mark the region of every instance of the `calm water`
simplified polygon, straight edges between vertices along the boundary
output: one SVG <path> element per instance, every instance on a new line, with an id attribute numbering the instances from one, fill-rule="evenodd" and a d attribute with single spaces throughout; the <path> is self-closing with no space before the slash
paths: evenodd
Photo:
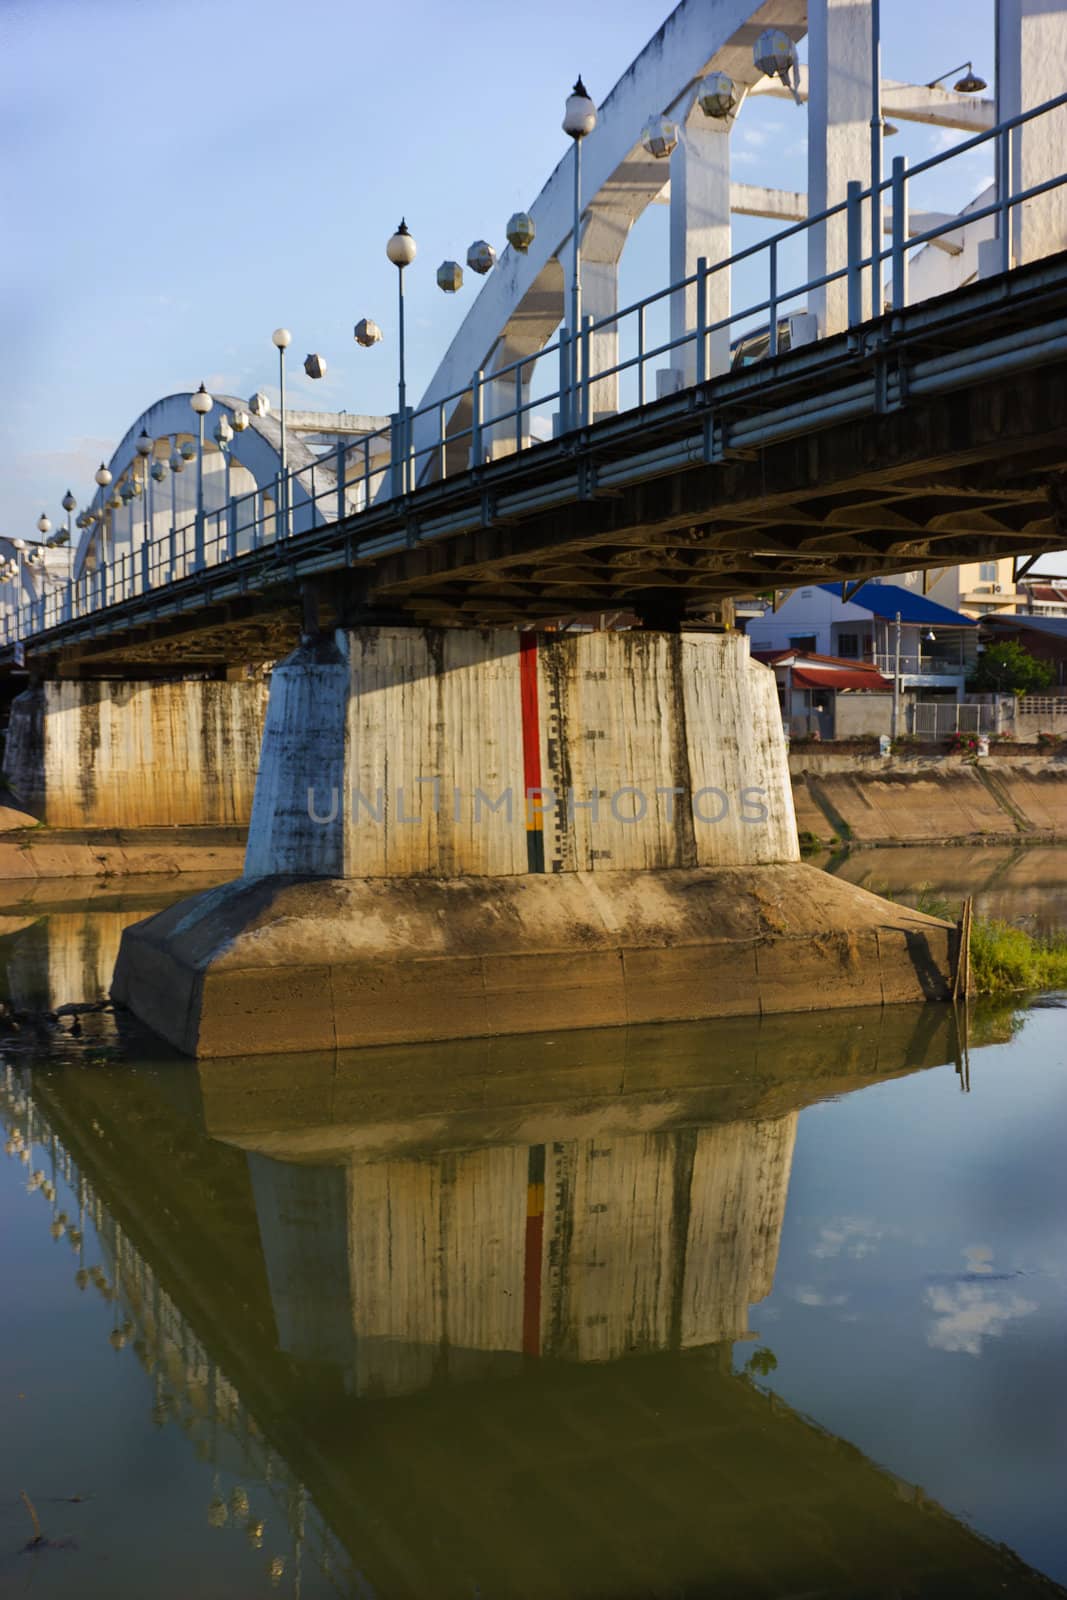
<path id="1" fill-rule="evenodd" d="M 1029 1596 L 1067 1593 L 1067 1194 L 1067 1027 L 1060 1007 L 974 1012 L 967 1028 L 936 1006 L 361 1052 L 347 1056 L 188 1065 L 94 1015 L 79 1038 L 24 1029 L 0 1045 L 0 1295 L 0 1595 L 71 1596 L 537 1597 Z M 146 914 L 159 886 L 126 884 L 86 902 L 84 886 L 51 886 L 42 900 L 0 887 L 0 980 L 20 1004 L 56 1005 L 100 991 L 123 924 Z M 1064 926 L 1067 898 L 1049 866 L 1034 875 L 980 855 L 1016 897 L 1004 914 Z M 895 870 L 950 892 L 967 863 L 894 851 Z M 34 1527 L 22 1493 L 33 1503 L 46 1544 L 26 1551 Z"/>

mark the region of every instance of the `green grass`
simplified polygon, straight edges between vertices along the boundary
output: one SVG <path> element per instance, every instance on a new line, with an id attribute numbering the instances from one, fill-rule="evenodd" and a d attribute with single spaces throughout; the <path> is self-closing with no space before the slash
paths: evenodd
<path id="1" fill-rule="evenodd" d="M 1040 939 L 1019 928 L 995 919 L 974 919 L 971 937 L 971 966 L 974 988 L 979 994 L 994 995 L 1063 988 L 1067 988 L 1067 938 Z"/>
<path id="2" fill-rule="evenodd" d="M 972 993 L 993 997 L 1056 989 L 1067 989 L 1067 935 L 1043 939 L 1002 920 L 975 917 L 973 921 L 971 935 L 971 963 Z M 934 893 L 928 885 L 919 885 L 913 898 L 916 910 L 944 921 L 957 922 L 960 912 L 960 905 Z M 885 887 L 872 887 L 872 891 L 891 901 L 898 898 Z"/>

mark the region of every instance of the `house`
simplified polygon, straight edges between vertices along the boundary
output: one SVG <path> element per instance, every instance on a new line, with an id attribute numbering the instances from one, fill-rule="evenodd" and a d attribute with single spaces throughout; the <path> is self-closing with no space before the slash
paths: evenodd
<path id="1" fill-rule="evenodd" d="M 822 740 L 836 740 L 891 733 L 893 682 L 869 663 L 820 655 L 810 651 L 789 649 L 772 652 L 753 652 L 753 656 L 774 670 L 784 725 L 793 737 L 816 735 Z"/>
<path id="2" fill-rule="evenodd" d="M 1067 618 L 1067 577 L 1042 574 L 1037 574 L 1018 580 L 1017 613 L 1037 616 Z"/>
<path id="3" fill-rule="evenodd" d="M 1014 575 L 1014 558 L 1010 556 L 986 561 L 965 563 L 952 567 L 900 575 L 894 581 L 902 587 L 918 592 L 935 603 L 976 618 L 1015 609 L 1018 600 Z"/>
<path id="4" fill-rule="evenodd" d="M 899 674 L 900 686 L 911 701 L 959 701 L 977 661 L 977 625 L 974 619 L 896 583 L 869 581 L 843 600 L 841 583 L 820 584 L 792 591 L 777 608 L 748 623 L 746 630 L 755 656 L 788 649 L 870 665 L 889 679 Z M 898 652 L 897 616 L 900 620 Z"/>

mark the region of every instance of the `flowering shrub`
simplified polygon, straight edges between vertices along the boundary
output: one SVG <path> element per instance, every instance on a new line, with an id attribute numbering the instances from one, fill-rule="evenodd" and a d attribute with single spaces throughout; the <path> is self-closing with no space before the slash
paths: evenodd
<path id="1" fill-rule="evenodd" d="M 978 735 L 974 733 L 957 731 L 950 738 L 949 744 L 950 752 L 954 754 L 976 754 L 978 750 Z"/>
<path id="2" fill-rule="evenodd" d="M 1044 749 L 1057 749 L 1064 741 L 1062 735 L 1052 732 L 1038 732 L 1037 737 L 1037 742 L 1038 746 Z"/>

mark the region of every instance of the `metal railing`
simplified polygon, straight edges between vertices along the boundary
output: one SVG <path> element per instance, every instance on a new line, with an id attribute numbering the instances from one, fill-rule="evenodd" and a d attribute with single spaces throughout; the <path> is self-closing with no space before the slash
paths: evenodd
<path id="1" fill-rule="evenodd" d="M 969 670 L 968 665 L 962 658 L 953 659 L 925 654 L 902 653 L 899 658 L 899 670 L 902 676 L 961 676 Z M 897 658 L 894 652 L 875 654 L 871 659 L 880 672 L 891 677 L 897 669 Z"/>
<path id="2" fill-rule="evenodd" d="M 556 408 L 558 435 L 581 431 L 593 421 L 593 398 L 598 386 L 629 384 L 632 409 L 647 404 L 650 364 L 668 357 L 700 386 L 729 366 L 722 352 L 761 321 L 766 324 L 768 360 L 777 356 L 780 318 L 821 288 L 844 284 L 848 331 L 865 321 L 864 283 L 868 276 L 881 300 L 884 268 L 889 267 L 890 311 L 902 311 L 908 304 L 908 262 L 911 252 L 988 217 L 996 218 L 1002 270 L 1011 270 L 1013 210 L 1067 182 L 1067 172 L 1015 191 L 1012 187 L 1016 138 L 1021 127 L 1067 106 L 1067 92 L 908 168 L 905 158 L 894 159 L 890 176 L 874 188 L 848 183 L 846 199 L 714 264 L 699 259 L 695 272 L 602 319 L 584 318 L 578 332 L 565 328 L 536 354 L 472 376 L 467 384 L 419 408 L 393 415 L 389 427 L 337 446 L 333 451 L 198 517 L 193 513 L 151 538 L 0 618 L 0 642 L 11 643 L 224 564 L 253 551 L 401 499 L 420 487 L 542 443 L 532 424 L 546 408 Z M 988 144 L 994 150 L 997 194 L 991 203 L 908 236 L 909 184 Z M 783 283 L 784 256 L 809 232 L 836 223 L 846 236 L 843 260 L 830 271 Z M 734 270 L 763 261 L 766 289 L 753 303 L 714 318 L 709 312 L 718 285 L 729 286 Z M 694 310 L 682 333 L 657 338 L 655 329 L 680 299 Z M 756 441 L 759 418 L 734 425 L 730 438 L 740 446 Z M 865 385 L 842 388 L 835 401 L 837 415 L 866 396 Z M 938 381 L 939 357 L 927 362 L 912 392 Z M 881 222 L 885 198 L 891 205 L 891 242 L 883 244 Z M 811 426 L 804 401 L 795 406 L 797 427 Z M 607 342 L 612 358 L 596 367 L 592 353 Z M 870 249 L 864 250 L 864 215 L 870 215 Z M 923 662 L 919 671 L 957 670 Z M 972 363 L 969 376 L 983 375 Z"/>

